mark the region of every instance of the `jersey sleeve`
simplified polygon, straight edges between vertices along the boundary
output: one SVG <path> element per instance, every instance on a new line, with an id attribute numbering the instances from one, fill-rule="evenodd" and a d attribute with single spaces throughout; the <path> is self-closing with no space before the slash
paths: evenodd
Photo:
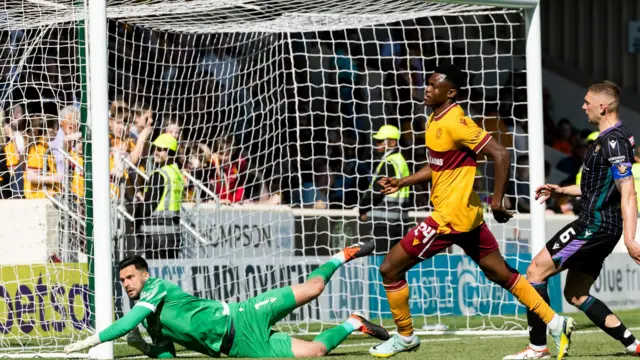
<path id="1" fill-rule="evenodd" d="M 491 138 L 491 135 L 481 128 L 473 121 L 466 117 L 459 117 L 459 119 L 450 121 L 449 124 L 449 133 L 455 143 L 463 147 L 466 147 L 478 154 Z"/>
<path id="2" fill-rule="evenodd" d="M 131 331 L 143 321 L 147 316 L 151 314 L 151 310 L 147 308 L 134 306 L 127 314 L 99 333 L 100 342 L 106 342 L 115 340 L 125 335 Z"/>
<path id="3" fill-rule="evenodd" d="M 609 137 L 604 139 L 602 144 L 603 152 L 609 164 L 612 175 L 615 181 L 616 180 L 627 177 L 632 176 L 633 148 L 628 140 L 620 137 Z"/>
<path id="4" fill-rule="evenodd" d="M 159 279 L 153 278 L 149 278 L 145 284 L 141 293 L 140 298 L 134 307 L 141 306 L 147 308 L 153 312 L 155 312 L 158 306 L 163 300 L 167 293 L 163 282 Z"/>

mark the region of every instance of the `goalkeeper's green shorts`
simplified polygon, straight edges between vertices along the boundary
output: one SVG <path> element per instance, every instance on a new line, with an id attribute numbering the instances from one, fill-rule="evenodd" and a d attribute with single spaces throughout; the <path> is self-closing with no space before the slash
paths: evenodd
<path id="1" fill-rule="evenodd" d="M 232 357 L 261 358 L 293 358 L 291 337 L 287 334 L 272 330 L 272 326 L 291 313 L 296 309 L 296 301 L 292 290 L 289 286 L 268 291 L 246 301 L 234 304 L 229 304 L 235 332 L 234 340 L 228 355 Z"/>

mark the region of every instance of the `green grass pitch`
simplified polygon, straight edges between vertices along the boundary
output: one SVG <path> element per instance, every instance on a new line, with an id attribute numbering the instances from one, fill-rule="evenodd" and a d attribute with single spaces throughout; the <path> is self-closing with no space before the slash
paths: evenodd
<path id="1" fill-rule="evenodd" d="M 459 359 L 490 360 L 501 359 L 506 355 L 521 350 L 529 342 L 525 336 L 502 335 L 498 336 L 476 335 L 448 335 L 444 336 L 426 335 L 421 337 L 421 347 L 415 352 L 398 354 L 393 358 L 400 360 L 422 360 L 426 359 L 449 360 Z M 578 329 L 573 338 L 573 345 L 570 351 L 570 359 L 587 360 L 617 359 L 626 357 L 621 344 L 611 338 L 594 325 L 581 313 L 570 314 L 578 321 Z M 328 355 L 328 357 L 349 360 L 357 360 L 374 359 L 368 352 L 369 347 L 377 343 L 375 339 L 369 338 L 362 335 L 352 335 L 338 348 Z M 616 312 L 629 328 L 635 329 L 635 334 L 640 335 L 640 310 Z M 119 359 L 136 358 L 144 358 L 139 352 L 124 345 L 116 345 L 115 354 Z M 204 357 L 192 352 L 182 350 L 178 354 L 181 359 L 195 359 Z M 552 344 L 550 342 L 550 351 L 555 354 Z"/>

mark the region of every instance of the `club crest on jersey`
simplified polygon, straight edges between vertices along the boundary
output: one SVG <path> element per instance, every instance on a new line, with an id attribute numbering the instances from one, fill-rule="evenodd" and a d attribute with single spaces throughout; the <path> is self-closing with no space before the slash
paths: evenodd
<path id="1" fill-rule="evenodd" d="M 631 136 L 630 138 L 629 136 L 629 140 L 630 142 L 632 147 L 635 146 L 635 141 L 633 136 Z"/>
<path id="2" fill-rule="evenodd" d="M 629 167 L 623 164 L 616 164 L 617 170 L 618 168 L 619 175 L 624 175 L 628 173 Z"/>
<path id="3" fill-rule="evenodd" d="M 436 131 L 435 139 L 436 137 L 436 139 L 440 139 L 442 134 L 442 129 L 440 128 L 439 127 Z"/>

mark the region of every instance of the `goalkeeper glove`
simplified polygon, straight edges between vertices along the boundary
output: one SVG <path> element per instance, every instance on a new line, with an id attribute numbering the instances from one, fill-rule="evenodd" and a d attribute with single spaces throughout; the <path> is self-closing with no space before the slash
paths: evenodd
<path id="1" fill-rule="evenodd" d="M 81 341 L 76 342 L 72 344 L 65 346 L 64 351 L 67 354 L 76 352 L 91 348 L 101 343 L 98 334 L 89 337 Z"/>
<path id="2" fill-rule="evenodd" d="M 127 335 L 126 339 L 128 345 L 134 347 L 140 351 L 144 354 L 148 354 L 150 350 L 151 346 L 143 339 L 140 333 L 138 328 L 136 327 Z"/>

